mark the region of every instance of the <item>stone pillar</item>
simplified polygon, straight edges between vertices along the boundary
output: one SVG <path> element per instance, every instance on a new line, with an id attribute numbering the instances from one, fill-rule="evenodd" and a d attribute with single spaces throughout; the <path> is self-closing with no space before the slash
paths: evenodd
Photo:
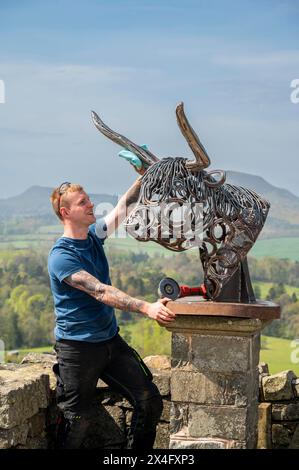
<path id="1" fill-rule="evenodd" d="M 167 304 L 176 314 L 176 319 L 168 328 L 172 333 L 171 404 L 170 425 L 170 448 L 184 449 L 207 448 L 255 448 L 257 439 L 258 405 L 258 368 L 261 330 L 270 319 L 279 317 L 279 307 L 269 303 L 253 304 L 234 304 L 215 302 L 204 302 L 195 297 L 186 297 Z"/>

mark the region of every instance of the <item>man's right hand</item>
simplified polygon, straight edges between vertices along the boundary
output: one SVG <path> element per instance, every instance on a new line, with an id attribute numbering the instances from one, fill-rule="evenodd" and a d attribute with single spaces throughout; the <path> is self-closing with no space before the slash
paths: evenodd
<path id="1" fill-rule="evenodd" d="M 155 320 L 160 324 L 163 326 L 167 325 L 172 322 L 175 318 L 175 314 L 168 308 L 164 305 L 168 302 L 172 300 L 168 298 L 163 298 L 156 301 L 158 302 L 147 304 L 149 305 L 146 310 L 146 315 L 150 318 Z"/>

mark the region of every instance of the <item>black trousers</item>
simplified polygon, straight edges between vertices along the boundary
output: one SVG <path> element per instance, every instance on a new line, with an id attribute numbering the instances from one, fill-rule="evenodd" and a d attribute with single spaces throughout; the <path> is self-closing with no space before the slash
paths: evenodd
<path id="1" fill-rule="evenodd" d="M 152 381 L 151 373 L 138 354 L 117 334 L 114 338 L 103 343 L 92 343 L 67 340 L 57 341 L 55 345 L 58 363 L 54 365 L 53 369 L 56 375 L 57 381 L 56 393 L 58 406 L 63 413 L 63 417 L 58 424 L 57 447 L 64 448 L 79 448 L 85 438 L 93 413 L 92 403 L 95 396 L 96 386 L 100 377 L 111 389 L 120 393 L 131 403 L 134 408 L 127 446 L 132 449 L 147 450 L 152 448 L 156 433 L 156 427 L 163 409 L 161 396 L 156 386 Z"/>

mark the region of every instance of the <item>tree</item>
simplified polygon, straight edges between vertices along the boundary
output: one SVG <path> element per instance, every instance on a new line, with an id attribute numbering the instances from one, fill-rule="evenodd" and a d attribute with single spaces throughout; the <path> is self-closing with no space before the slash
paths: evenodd
<path id="1" fill-rule="evenodd" d="M 259 285 L 257 284 L 253 284 L 253 288 L 254 292 L 256 298 L 259 299 L 261 298 L 261 289 Z"/>

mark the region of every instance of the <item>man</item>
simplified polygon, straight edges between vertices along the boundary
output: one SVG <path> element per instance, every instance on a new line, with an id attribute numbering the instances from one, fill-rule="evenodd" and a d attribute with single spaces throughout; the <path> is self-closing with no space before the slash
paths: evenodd
<path id="1" fill-rule="evenodd" d="M 117 228 L 128 212 L 130 205 L 137 200 L 140 188 L 139 178 L 119 201 L 115 208 L 103 219 L 96 221 L 93 210 L 94 205 L 82 187 L 76 184 L 64 183 L 53 191 L 51 198 L 53 209 L 63 224 L 64 232 L 54 245 L 49 254 L 48 265 L 51 287 L 54 299 L 56 318 L 55 336 L 56 340 L 55 348 L 58 362 L 54 367 L 57 380 L 57 403 L 62 413 L 57 428 L 57 448 L 78 448 L 82 444 L 92 417 L 92 404 L 98 379 L 102 378 L 111 388 L 121 393 L 130 401 L 134 408 L 128 440 L 128 448 L 145 450 L 152 448 L 155 439 L 156 427 L 162 411 L 162 401 L 157 387 L 153 384 L 150 372 L 137 353 L 129 347 L 119 334 L 114 312 L 114 308 L 139 313 L 157 321 L 162 325 L 166 325 L 174 320 L 174 314 L 165 305 L 169 299 L 162 299 L 154 303 L 133 298 L 111 285 L 108 264 L 103 247 L 104 239 Z"/>

